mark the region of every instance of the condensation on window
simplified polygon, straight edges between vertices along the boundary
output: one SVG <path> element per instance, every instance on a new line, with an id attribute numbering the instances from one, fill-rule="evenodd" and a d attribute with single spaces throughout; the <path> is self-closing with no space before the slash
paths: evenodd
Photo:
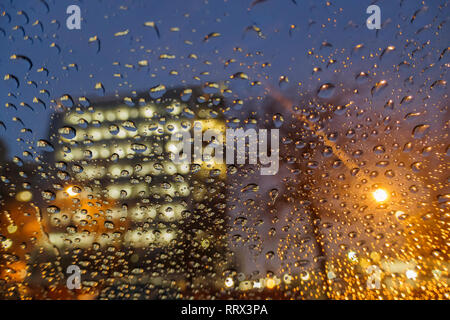
<path id="1" fill-rule="evenodd" d="M 65 1 L 6 1 L 0 4 L 0 299 L 449 299 L 449 160 L 450 154 L 448 96 L 449 41 L 448 1 L 250 1 Z M 379 28 L 369 28 L 367 8 L 374 3 L 381 11 Z"/>

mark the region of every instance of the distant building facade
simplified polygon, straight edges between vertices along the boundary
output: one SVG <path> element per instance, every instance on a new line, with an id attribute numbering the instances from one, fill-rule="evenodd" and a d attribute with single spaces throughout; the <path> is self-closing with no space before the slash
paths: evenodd
<path id="1" fill-rule="evenodd" d="M 137 283 L 152 283 L 155 287 L 174 280 L 182 290 L 197 290 L 206 287 L 219 289 L 223 282 L 221 275 L 227 264 L 225 219 L 226 201 L 226 165 L 207 159 L 197 164 L 187 163 L 177 164 L 172 161 L 170 154 L 180 149 L 180 145 L 170 139 L 172 135 L 183 130 L 192 131 L 195 125 L 201 124 L 203 130 L 211 129 L 219 131 L 225 131 L 225 122 L 220 115 L 224 107 L 222 97 L 204 93 L 200 88 L 184 89 L 169 90 L 159 98 L 151 98 L 148 93 L 132 95 L 124 98 L 102 99 L 70 108 L 62 107 L 52 118 L 49 139 L 54 148 L 53 152 L 47 154 L 46 162 L 54 169 L 56 191 L 46 199 L 50 230 L 49 239 L 51 245 L 65 251 L 64 257 L 72 256 L 71 264 L 86 261 L 87 279 L 99 279 L 111 277 L 119 282 L 124 277 Z"/>

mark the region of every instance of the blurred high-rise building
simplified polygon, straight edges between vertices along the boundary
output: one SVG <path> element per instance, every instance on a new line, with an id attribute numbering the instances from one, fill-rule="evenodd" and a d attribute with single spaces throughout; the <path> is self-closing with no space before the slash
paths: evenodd
<path id="1" fill-rule="evenodd" d="M 44 196 L 48 230 L 48 252 L 60 251 L 61 267 L 70 264 L 79 265 L 84 271 L 85 283 L 97 286 L 99 281 L 115 286 L 127 281 L 135 284 L 147 283 L 157 287 L 169 283 L 180 291 L 195 292 L 202 289 L 219 290 L 223 283 L 222 273 L 227 264 L 225 221 L 225 192 L 226 164 L 215 163 L 213 159 L 205 159 L 197 163 L 175 163 L 171 158 L 171 153 L 179 151 L 180 144 L 171 140 L 172 135 L 182 131 L 192 132 L 194 127 L 201 124 L 203 130 L 212 129 L 220 133 L 225 131 L 225 122 L 221 116 L 224 106 L 222 96 L 204 93 L 200 88 L 171 89 L 157 98 L 151 98 L 148 93 L 135 93 L 124 98 L 103 98 L 91 101 L 81 97 L 81 103 L 68 108 L 61 105 L 52 118 L 49 140 L 55 150 L 48 154 L 46 161 L 54 170 L 49 193 Z"/>

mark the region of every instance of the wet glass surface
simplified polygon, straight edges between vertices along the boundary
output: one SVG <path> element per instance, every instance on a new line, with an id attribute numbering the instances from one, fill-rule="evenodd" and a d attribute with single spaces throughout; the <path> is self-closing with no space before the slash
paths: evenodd
<path id="1" fill-rule="evenodd" d="M 449 299 L 449 160 L 450 156 L 448 96 L 449 40 L 449 1 L 263 1 L 89 1 L 8 1 L 0 3 L 0 160 L 0 299 Z M 181 138 L 185 133 L 192 139 L 192 157 L 185 161 L 175 161 L 182 147 L 173 137 Z M 366 8 L 375 3 L 381 10 L 380 29 L 368 28 Z M 227 150 L 230 143 L 246 150 L 242 159 Z M 227 133 L 241 129 L 250 135 L 233 139 Z"/>

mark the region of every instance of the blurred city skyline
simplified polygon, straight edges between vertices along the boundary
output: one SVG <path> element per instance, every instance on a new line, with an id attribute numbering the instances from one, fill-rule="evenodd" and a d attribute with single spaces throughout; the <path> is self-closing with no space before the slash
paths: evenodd
<path id="1" fill-rule="evenodd" d="M 313 0 L 183 1 L 92 1 L 46 0 L 21 2 L 11 0 L 0 3 L 0 67 L 3 78 L 0 88 L 0 245 L 0 297 L 176 298 L 387 299 L 428 298 L 448 299 L 449 271 L 449 158 L 450 154 L 448 96 L 450 5 L 449 1 L 317 1 Z M 197 122 L 220 133 L 228 128 L 279 130 L 279 171 L 273 176 L 260 175 L 260 164 L 222 164 L 209 159 L 183 166 L 172 162 L 170 133 L 192 130 Z M 74 263 L 82 267 L 86 281 L 80 291 L 70 292 L 65 286 L 64 266 Z M 372 30 L 366 27 L 366 8 L 373 3 L 381 8 L 381 30 Z M 66 8 L 74 3 L 81 8 L 81 30 L 68 30 Z M 368 285 L 375 269 L 380 285 L 375 289 Z"/>

